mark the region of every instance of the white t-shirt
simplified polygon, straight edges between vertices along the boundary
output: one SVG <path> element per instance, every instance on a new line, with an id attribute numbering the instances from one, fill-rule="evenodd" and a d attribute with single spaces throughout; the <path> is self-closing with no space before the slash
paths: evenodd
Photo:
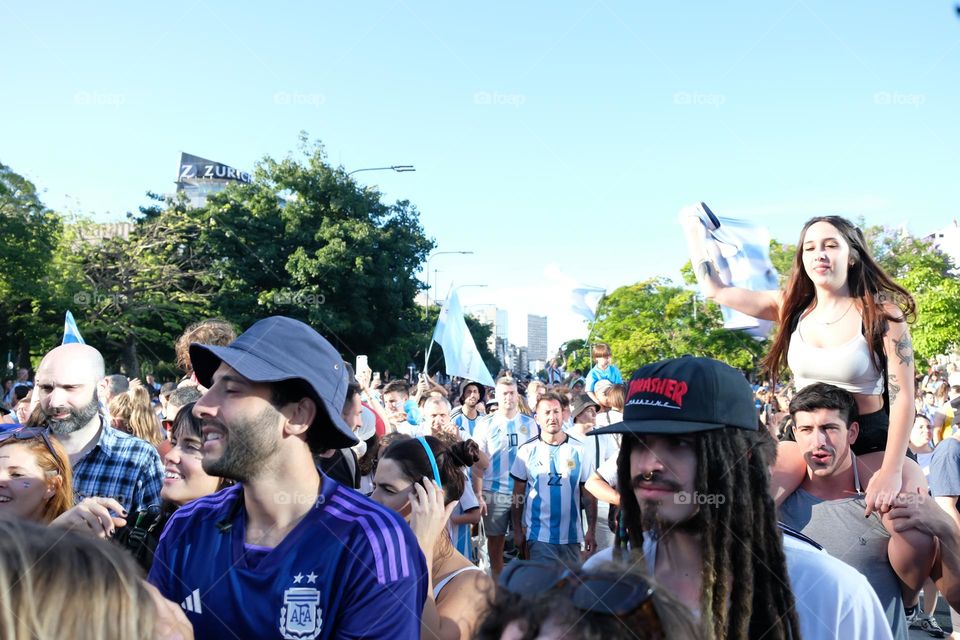
<path id="1" fill-rule="evenodd" d="M 597 469 L 598 475 L 609 484 L 612 488 L 617 489 L 617 472 L 618 468 L 617 463 L 618 455 L 614 455 L 606 459 L 605 459 Z"/>
<path id="2" fill-rule="evenodd" d="M 406 435 L 416 438 L 421 436 L 432 435 L 429 426 L 420 424 L 416 425 L 412 425 L 407 421 L 405 421 L 396 425 L 397 432 Z"/>
<path id="3" fill-rule="evenodd" d="M 795 601 L 802 638 L 893 640 L 891 628 L 877 595 L 864 576 L 851 567 L 831 556 L 826 552 L 790 535 L 782 535 L 788 572 Z M 648 572 L 654 574 L 656 555 L 656 540 L 645 535 L 643 550 Z M 601 563 L 613 561 L 613 548 L 598 551 L 582 567 L 587 571 L 596 569 Z"/>

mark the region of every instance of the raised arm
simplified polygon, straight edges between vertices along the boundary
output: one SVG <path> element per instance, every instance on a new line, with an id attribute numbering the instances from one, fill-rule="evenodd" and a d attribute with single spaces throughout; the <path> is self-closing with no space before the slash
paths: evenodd
<path id="1" fill-rule="evenodd" d="M 755 291 L 727 285 L 722 280 L 717 266 L 719 255 L 714 242 L 706 237 L 706 229 L 695 213 L 681 213 L 678 218 L 684 232 L 693 269 L 701 290 L 706 297 L 720 304 L 755 318 L 773 321 L 778 321 L 781 302 L 781 291 Z"/>

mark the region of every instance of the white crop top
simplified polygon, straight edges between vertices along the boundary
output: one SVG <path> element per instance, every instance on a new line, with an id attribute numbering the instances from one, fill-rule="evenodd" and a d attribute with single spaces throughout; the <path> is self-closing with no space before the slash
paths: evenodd
<path id="1" fill-rule="evenodd" d="M 793 374 L 797 391 L 816 382 L 828 383 L 856 394 L 873 395 L 882 395 L 884 387 L 882 376 L 870 353 L 867 342 L 862 333 L 843 345 L 823 348 L 810 346 L 804 342 L 798 326 L 791 336 L 787 357 L 788 366 Z"/>

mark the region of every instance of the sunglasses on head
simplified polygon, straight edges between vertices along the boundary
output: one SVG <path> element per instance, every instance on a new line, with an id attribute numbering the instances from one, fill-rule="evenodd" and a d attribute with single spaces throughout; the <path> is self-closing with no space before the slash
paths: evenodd
<path id="1" fill-rule="evenodd" d="M 500 586 L 510 592 L 518 595 L 543 594 L 558 590 L 569 590 L 572 605 L 583 611 L 611 615 L 625 615 L 635 610 L 650 599 L 654 590 L 647 580 L 635 574 L 625 574 L 617 578 L 574 571 L 559 563 L 544 561 L 525 561 L 515 560 L 506 566 L 500 576 Z"/>
<path id="2" fill-rule="evenodd" d="M 54 448 L 50 440 L 46 429 L 27 427 L 22 428 L 9 431 L 0 434 L 0 444 L 10 440 L 25 441 L 40 438 L 42 440 L 53 457 L 61 473 L 65 471 L 66 467 Z"/>

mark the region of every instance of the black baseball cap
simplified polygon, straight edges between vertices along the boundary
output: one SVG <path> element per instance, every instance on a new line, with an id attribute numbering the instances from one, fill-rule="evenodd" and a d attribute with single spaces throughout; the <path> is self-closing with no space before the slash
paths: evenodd
<path id="1" fill-rule="evenodd" d="M 622 422 L 590 431 L 591 435 L 610 433 L 662 434 L 676 434 L 706 431 L 730 427 L 756 431 L 759 427 L 752 389 L 740 371 L 722 362 L 708 358 L 686 356 L 661 361 L 642 367 L 635 372 L 628 385 Z"/>
<path id="2" fill-rule="evenodd" d="M 261 383 L 300 379 L 309 385 L 335 429 L 322 435 L 322 440 L 331 448 L 347 448 L 360 442 L 341 416 L 350 379 L 342 358 L 329 342 L 307 324 L 284 316 L 273 316 L 257 322 L 227 346 L 213 346 L 194 343 L 189 346 L 190 357 L 198 382 L 205 387 L 210 387 L 212 377 L 222 361 L 250 381 Z"/>

